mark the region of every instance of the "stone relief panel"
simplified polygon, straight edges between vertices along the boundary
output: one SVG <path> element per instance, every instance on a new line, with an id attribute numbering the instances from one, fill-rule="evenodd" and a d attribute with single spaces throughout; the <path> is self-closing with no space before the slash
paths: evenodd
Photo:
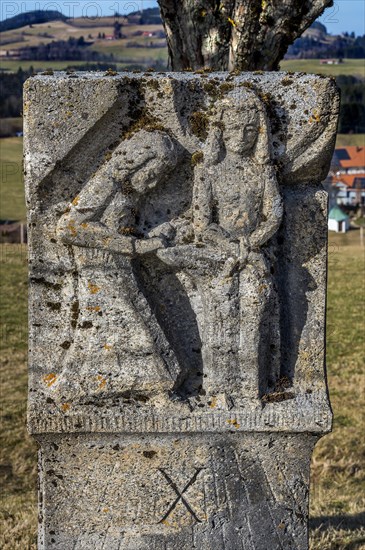
<path id="1" fill-rule="evenodd" d="M 303 416 L 314 431 L 328 429 L 330 418 L 323 370 L 326 198 L 319 184 L 328 167 L 337 123 L 338 97 L 332 81 L 318 77 L 283 74 L 146 74 L 105 77 L 101 75 L 40 77 L 29 80 L 25 89 L 26 135 L 25 161 L 30 228 L 31 338 L 30 428 L 35 431 L 64 431 L 88 428 L 109 431 L 120 419 L 119 430 L 140 431 L 133 420 L 137 411 L 153 429 L 164 430 L 173 416 L 177 431 L 197 430 L 202 417 L 211 431 L 237 429 L 252 417 L 252 429 L 280 426 L 279 416 L 287 418 L 290 429 L 304 429 Z"/>

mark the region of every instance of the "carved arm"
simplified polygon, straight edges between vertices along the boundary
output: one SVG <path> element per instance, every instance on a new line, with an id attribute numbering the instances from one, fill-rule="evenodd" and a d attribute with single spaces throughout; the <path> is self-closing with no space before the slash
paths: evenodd
<path id="1" fill-rule="evenodd" d="M 263 172 L 260 176 L 264 178 L 264 185 L 265 185 L 263 197 L 261 217 L 261 221 L 248 239 L 248 244 L 251 249 L 259 248 L 265 244 L 276 232 L 279 228 L 283 217 L 283 209 L 282 200 L 280 195 L 278 182 L 275 173 L 274 167 L 267 165 L 262 167 Z"/>
<path id="2" fill-rule="evenodd" d="M 105 174 L 99 173 L 92 178 L 86 185 L 80 194 L 71 203 L 64 214 L 60 219 L 57 226 L 57 233 L 62 242 L 66 244 L 84 247 L 97 248 L 128 255 L 133 255 L 135 252 L 134 243 L 136 239 L 131 236 L 118 235 L 117 231 L 109 227 L 105 224 L 96 220 L 102 213 L 115 194 L 117 189 L 115 182 Z"/>

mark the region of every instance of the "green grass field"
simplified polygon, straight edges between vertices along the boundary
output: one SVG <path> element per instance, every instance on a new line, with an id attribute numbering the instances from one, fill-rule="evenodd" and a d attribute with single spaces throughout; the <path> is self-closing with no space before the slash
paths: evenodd
<path id="1" fill-rule="evenodd" d="M 22 173 L 22 138 L 17 138 L 4 138 L 0 139 L 0 168 L 1 172 L 0 187 L 0 219 L 17 220 L 22 221 L 26 221 L 26 215 L 24 193 L 24 187 Z"/>
<path id="2" fill-rule="evenodd" d="M 321 65 L 319 59 L 305 59 L 301 60 L 285 60 L 280 63 L 281 70 L 289 71 L 302 72 L 317 74 L 322 74 L 328 76 L 351 75 L 360 77 L 364 79 L 365 77 L 365 63 L 364 59 L 344 59 L 344 63 L 337 65 Z"/>
<path id="3" fill-rule="evenodd" d="M 364 249 L 360 247 L 359 230 L 353 230 L 345 235 L 330 234 L 329 258 L 327 362 L 330 393 L 335 417 L 333 433 L 324 437 L 317 445 L 312 461 L 311 512 L 311 550 L 359 550 L 365 547 L 365 529 L 361 520 L 361 513 L 364 509 L 365 485 L 363 467 L 364 442 L 361 418 L 363 375 L 363 348 L 364 320 L 361 302 L 363 298 Z M 0 538 L 0 546 L 5 550 L 35 549 L 37 524 L 36 503 L 36 446 L 26 433 L 25 424 L 27 389 L 26 359 L 27 341 L 27 280 L 26 247 L 19 245 L 1 245 L 1 295 L 3 328 L 1 342 L 2 348 L 1 363 L 3 418 L 1 426 L 3 443 L 1 460 L 4 483 L 2 494 L 2 534 Z"/>

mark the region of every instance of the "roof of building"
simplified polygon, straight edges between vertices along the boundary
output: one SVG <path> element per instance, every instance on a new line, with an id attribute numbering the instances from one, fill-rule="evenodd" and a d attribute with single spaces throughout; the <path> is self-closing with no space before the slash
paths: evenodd
<path id="1" fill-rule="evenodd" d="M 339 221 L 337 222 L 345 221 L 349 219 L 349 216 L 345 213 L 343 211 L 337 204 L 330 209 L 329 214 L 329 219 Z"/>
<path id="2" fill-rule="evenodd" d="M 354 168 L 365 167 L 365 147 L 353 146 L 343 146 L 335 149 L 334 157 L 339 163 L 342 168 Z"/>
<path id="3" fill-rule="evenodd" d="M 343 183 L 348 187 L 354 189 L 365 189 L 365 171 L 364 173 L 354 174 L 341 174 L 337 175 L 332 178 L 332 184 Z"/>

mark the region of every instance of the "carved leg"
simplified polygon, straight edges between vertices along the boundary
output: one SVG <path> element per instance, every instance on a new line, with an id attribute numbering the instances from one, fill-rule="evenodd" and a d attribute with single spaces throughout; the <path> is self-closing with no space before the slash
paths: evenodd
<path id="1" fill-rule="evenodd" d="M 273 354 L 270 349 L 273 329 L 272 325 L 276 320 L 269 309 L 272 301 L 272 283 L 261 254 L 250 254 L 251 261 L 240 274 L 240 318 L 239 373 L 240 387 L 237 397 L 255 399 L 267 390 L 268 376 L 272 370 L 278 371 L 279 366 L 270 365 Z"/>

